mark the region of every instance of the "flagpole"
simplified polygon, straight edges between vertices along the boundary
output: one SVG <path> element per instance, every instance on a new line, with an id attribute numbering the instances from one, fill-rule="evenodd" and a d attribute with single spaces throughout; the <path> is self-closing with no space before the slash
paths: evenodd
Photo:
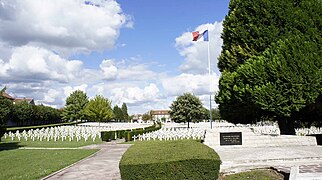
<path id="1" fill-rule="evenodd" d="M 210 41 L 209 34 L 210 34 L 208 29 L 207 27 L 208 35 L 208 63 L 209 79 L 210 77 L 209 84 L 210 82 L 209 87 L 209 105 L 210 121 L 210 127 L 212 130 L 212 111 L 211 113 L 212 107 L 212 102 L 211 104 L 212 99 L 211 96 L 212 98 L 211 93 L 211 70 L 210 55 L 210 49 L 209 45 Z"/>

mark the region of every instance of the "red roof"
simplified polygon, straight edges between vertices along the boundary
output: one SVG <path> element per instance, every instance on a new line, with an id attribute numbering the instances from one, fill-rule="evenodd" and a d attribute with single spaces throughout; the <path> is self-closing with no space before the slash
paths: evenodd
<path id="1" fill-rule="evenodd" d="M 14 98 L 5 92 L 4 93 L 3 91 L 2 96 L 12 100 L 16 99 Z"/>

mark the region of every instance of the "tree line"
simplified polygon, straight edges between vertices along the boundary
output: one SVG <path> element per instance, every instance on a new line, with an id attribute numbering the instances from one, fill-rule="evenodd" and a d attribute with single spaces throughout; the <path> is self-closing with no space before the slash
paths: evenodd
<path id="1" fill-rule="evenodd" d="M 100 95 L 96 95 L 93 99 L 89 100 L 86 93 L 80 90 L 76 90 L 69 95 L 66 100 L 66 104 L 63 109 L 62 114 L 62 120 L 69 122 L 79 120 L 85 120 L 99 122 L 106 122 L 110 121 L 125 122 L 129 121 L 129 116 L 127 110 L 127 106 L 124 102 L 121 107 L 121 108 L 116 105 L 113 108 L 111 100 Z"/>

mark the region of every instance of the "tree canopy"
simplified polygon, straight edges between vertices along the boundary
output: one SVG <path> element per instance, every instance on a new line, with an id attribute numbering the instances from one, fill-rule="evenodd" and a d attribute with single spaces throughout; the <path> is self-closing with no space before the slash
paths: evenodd
<path id="1" fill-rule="evenodd" d="M 111 107 L 111 101 L 104 97 L 100 95 L 96 95 L 94 99 L 90 100 L 87 104 L 84 110 L 84 112 L 87 118 L 92 121 L 101 122 L 106 122 L 112 119 L 113 117 L 113 111 Z"/>
<path id="2" fill-rule="evenodd" d="M 2 88 L 4 89 L 0 90 L 0 136 L 2 137 L 5 132 L 6 128 L 6 122 L 10 119 L 12 112 L 12 102 L 8 99 L 2 96 L 3 92 L 5 92 L 6 88 Z M 0 137 L 0 142 L 1 140 L 2 139 Z"/>
<path id="3" fill-rule="evenodd" d="M 68 96 L 66 100 L 66 104 L 63 110 L 62 116 L 63 120 L 68 121 L 73 121 L 80 120 L 84 119 L 84 109 L 86 105 L 88 102 L 88 98 L 85 92 L 84 92 L 80 90 L 76 90 Z"/>
<path id="4" fill-rule="evenodd" d="M 322 92 L 321 75 L 322 75 L 321 32 L 322 2 L 318 0 L 287 0 L 283 1 L 275 0 L 261 0 L 257 1 L 245 0 L 231 0 L 229 7 L 229 13 L 224 22 L 224 27 L 222 36 L 224 41 L 222 53 L 219 58 L 219 67 L 222 73 L 219 84 L 219 92 L 216 97 L 216 101 L 219 105 L 220 113 L 223 119 L 236 123 L 252 123 L 259 120 L 265 116 L 278 121 L 280 126 L 281 132 L 285 134 L 294 134 L 294 122 L 300 118 L 302 112 L 309 106 L 314 108 L 309 109 L 317 109 L 319 105 L 318 97 L 321 97 Z M 308 111 L 302 113 L 308 115 Z"/>
<path id="5" fill-rule="evenodd" d="M 189 127 L 189 123 L 192 122 L 198 122 L 203 120 L 204 118 L 204 108 L 199 98 L 194 95 L 190 93 L 186 93 L 181 96 L 178 96 L 175 101 L 171 104 L 170 109 L 170 116 L 173 121 L 179 123 L 184 122 L 184 123 L 188 122 L 188 129 Z"/>

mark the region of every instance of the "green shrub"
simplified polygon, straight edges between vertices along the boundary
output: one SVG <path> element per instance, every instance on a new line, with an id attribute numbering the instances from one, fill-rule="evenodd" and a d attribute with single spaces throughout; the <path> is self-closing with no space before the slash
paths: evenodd
<path id="1" fill-rule="evenodd" d="M 110 131 L 102 131 L 101 133 L 101 137 L 102 141 L 110 141 Z"/>
<path id="2" fill-rule="evenodd" d="M 196 141 L 190 140 L 180 140 L 176 141 L 147 141 L 137 142 L 126 151 L 121 160 L 120 165 L 121 176 L 123 180 L 134 179 L 207 179 L 217 179 L 219 172 L 221 162 L 218 155 L 214 151 L 214 150 Z"/>

